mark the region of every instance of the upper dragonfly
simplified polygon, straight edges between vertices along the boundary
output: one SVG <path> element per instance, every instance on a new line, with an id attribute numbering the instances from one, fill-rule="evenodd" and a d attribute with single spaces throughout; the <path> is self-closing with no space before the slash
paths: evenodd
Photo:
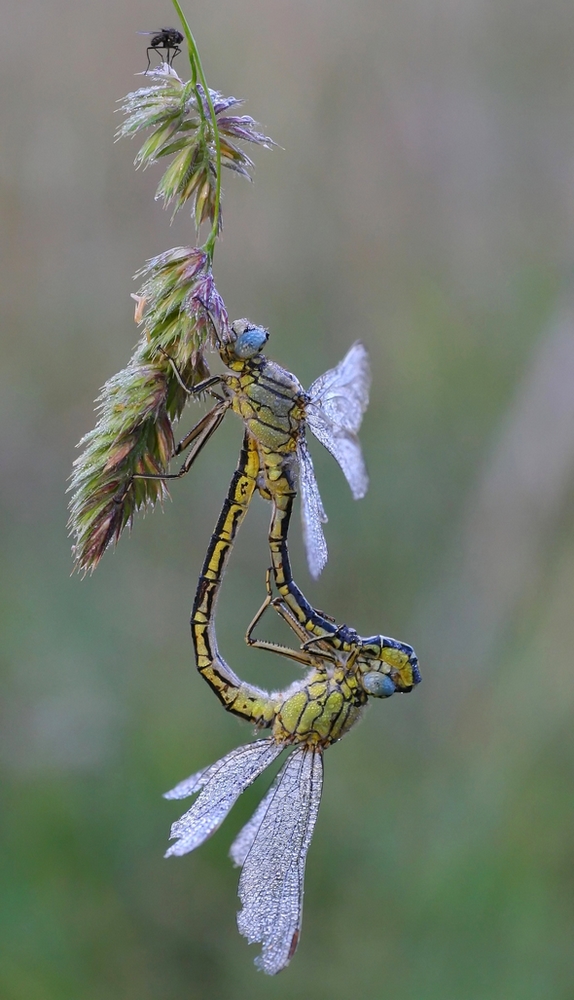
<path id="1" fill-rule="evenodd" d="M 260 474 L 259 459 L 247 436 L 202 569 L 192 613 L 192 632 L 198 670 L 229 712 L 272 732 L 270 737 L 240 747 L 177 785 L 166 797 L 176 799 L 199 794 L 193 805 L 172 827 L 171 836 L 175 841 L 165 856 L 180 856 L 193 850 L 214 833 L 242 792 L 285 750 L 293 750 L 251 819 L 238 834 L 230 850 L 233 861 L 242 868 L 238 891 L 243 906 L 237 917 L 240 932 L 252 943 L 257 941 L 263 948 L 255 963 L 268 974 L 276 974 L 290 962 L 300 938 L 305 865 L 319 806 L 323 779 L 323 751 L 343 736 L 357 722 L 370 696 L 385 698 L 400 690 L 410 690 L 413 682 L 386 662 L 365 659 L 359 652 L 332 648 L 292 651 L 282 647 L 267 647 L 309 666 L 308 675 L 282 691 L 268 692 L 240 680 L 218 650 L 214 616 L 219 591 L 237 527 L 246 513 Z M 250 626 L 250 634 L 265 609 L 272 604 L 303 643 L 308 633 L 281 599 L 272 599 L 268 581 L 268 596 Z"/>
<path id="2" fill-rule="evenodd" d="M 367 403 L 370 378 L 367 353 L 361 342 L 354 344 L 339 365 L 316 380 L 306 394 L 296 377 L 260 353 L 268 337 L 268 331 L 241 319 L 230 326 L 233 339 L 219 348 L 222 359 L 235 375 L 212 376 L 195 387 L 192 393 L 223 387 L 224 395 L 175 448 L 176 455 L 190 449 L 179 472 L 164 478 L 178 478 L 185 474 L 230 407 L 240 415 L 246 428 L 244 448 L 236 476 L 241 476 L 242 464 L 251 464 L 258 470 L 252 478 L 244 477 L 245 502 L 237 511 L 229 532 L 214 532 L 206 559 L 224 544 L 230 549 L 256 487 L 273 505 L 269 539 L 275 584 L 290 611 L 306 631 L 306 645 L 314 644 L 317 652 L 335 648 L 347 654 L 354 652 L 366 664 L 379 660 L 401 677 L 396 690 L 407 691 L 420 681 L 417 658 L 411 646 L 381 634 L 363 638 L 353 628 L 337 624 L 311 606 L 292 577 L 287 544 L 287 532 L 295 496 L 301 491 L 303 529 L 308 561 L 313 576 L 318 576 L 328 556 L 321 523 L 326 519 L 305 437 L 307 423 L 340 463 L 355 497 L 363 496 L 369 483 L 356 433 Z"/>
<path id="3" fill-rule="evenodd" d="M 307 426 L 336 459 L 343 471 L 355 499 L 363 498 L 368 488 L 368 478 L 357 434 L 369 399 L 370 377 L 368 357 L 364 344 L 356 342 L 337 366 L 318 378 L 306 392 L 295 376 L 261 353 L 269 335 L 267 330 L 242 319 L 231 324 L 231 341 L 219 345 L 220 357 L 233 374 L 214 375 L 189 390 L 193 395 L 209 390 L 218 400 L 215 405 L 180 442 L 174 451 L 174 457 L 190 449 L 179 472 L 159 477 L 165 479 L 178 478 L 186 473 L 205 444 L 219 425 L 228 409 L 234 410 L 241 418 L 257 445 L 266 486 L 270 492 L 287 468 L 298 482 L 301 499 L 303 534 L 309 570 L 313 578 L 317 578 L 326 564 L 328 554 L 322 524 L 327 522 L 305 436 Z M 222 398 L 214 391 L 218 384 L 223 390 Z"/>

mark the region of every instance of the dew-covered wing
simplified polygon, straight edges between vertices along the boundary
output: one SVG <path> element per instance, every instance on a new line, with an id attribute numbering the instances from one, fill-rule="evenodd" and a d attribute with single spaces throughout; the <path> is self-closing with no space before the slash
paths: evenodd
<path id="1" fill-rule="evenodd" d="M 274 794 L 281 774 L 281 771 L 272 784 L 249 821 L 244 825 L 230 847 L 229 855 L 236 867 L 242 867 L 258 832 Z"/>
<path id="2" fill-rule="evenodd" d="M 328 557 L 327 546 L 322 526 L 327 520 L 327 516 L 324 510 L 315 476 L 312 459 L 307 447 L 305 439 L 302 435 L 297 443 L 297 455 L 299 463 L 299 488 L 301 500 L 301 510 L 303 537 L 309 569 L 312 577 L 317 580 L 325 565 Z"/>
<path id="3" fill-rule="evenodd" d="M 174 788 L 163 794 L 163 798 L 178 800 L 186 798 L 194 794 L 204 786 L 213 772 L 220 766 L 221 761 L 218 761 L 212 765 L 202 769 L 194 774 L 178 783 Z"/>
<path id="4" fill-rule="evenodd" d="M 170 837 L 177 840 L 168 850 L 165 856 L 180 856 L 194 850 L 216 831 L 239 796 L 255 779 L 285 748 L 271 739 L 264 739 L 237 748 L 215 763 L 180 784 L 169 793 L 168 797 L 181 798 L 201 790 L 197 799 L 189 810 L 178 820 L 172 824 Z"/>
<path id="5" fill-rule="evenodd" d="M 310 400 L 306 408 L 306 419 L 308 425 L 315 435 L 336 459 L 343 471 L 355 499 L 363 497 L 368 489 L 368 477 L 357 433 L 360 427 L 363 414 L 368 404 L 371 378 L 368 354 L 362 342 L 356 342 L 337 366 L 318 378 L 311 386 L 308 392 Z"/>
<path id="6" fill-rule="evenodd" d="M 252 943 L 257 942 L 263 946 L 254 963 L 267 974 L 276 974 L 288 964 L 297 947 L 301 923 L 305 865 L 321 797 L 323 770 L 321 750 L 304 746 L 296 749 L 287 760 L 264 802 L 266 806 L 258 818 L 250 848 L 245 857 L 239 884 L 239 896 L 243 907 L 237 917 L 240 932 Z"/>

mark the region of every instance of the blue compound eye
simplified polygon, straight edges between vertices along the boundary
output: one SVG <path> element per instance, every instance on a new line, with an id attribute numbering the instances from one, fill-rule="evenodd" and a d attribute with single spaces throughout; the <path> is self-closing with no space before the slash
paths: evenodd
<path id="1" fill-rule="evenodd" d="M 390 697 L 395 693 L 396 689 L 392 680 L 388 675 L 377 672 L 369 672 L 362 677 L 362 684 L 367 694 L 375 697 L 386 698 Z"/>
<path id="2" fill-rule="evenodd" d="M 254 326 L 247 329 L 239 334 L 233 346 L 233 352 L 237 358 L 246 359 L 255 356 L 262 348 L 265 344 L 269 336 L 268 331 L 263 328 Z"/>

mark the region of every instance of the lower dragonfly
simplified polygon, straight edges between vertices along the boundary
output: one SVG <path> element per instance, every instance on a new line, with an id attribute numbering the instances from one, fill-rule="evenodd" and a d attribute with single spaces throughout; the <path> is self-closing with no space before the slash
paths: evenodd
<path id="1" fill-rule="evenodd" d="M 350 653 L 337 648 L 292 650 L 274 645 L 273 650 L 296 659 L 310 668 L 306 676 L 282 691 L 268 692 L 242 681 L 221 656 L 217 643 L 214 614 L 221 583 L 238 525 L 244 517 L 260 474 L 259 456 L 246 435 L 238 467 L 233 478 L 203 566 L 192 613 L 192 631 L 198 669 L 228 711 L 255 724 L 258 729 L 271 729 L 271 736 L 240 747 L 178 784 L 165 797 L 176 800 L 199 794 L 192 807 L 172 825 L 171 836 L 175 841 L 165 856 L 182 856 L 199 846 L 219 827 L 242 792 L 284 751 L 292 751 L 256 811 L 233 842 L 230 852 L 233 862 L 242 869 L 238 889 L 242 908 L 238 915 L 238 928 L 250 943 L 261 943 L 262 949 L 254 963 L 267 974 L 275 974 L 285 968 L 295 952 L 300 936 L 305 866 L 322 792 L 324 750 L 342 737 L 358 720 L 370 696 L 387 698 L 400 688 L 401 678 L 383 661 L 367 663 L 356 648 Z M 250 626 L 250 633 L 267 607 L 271 604 L 303 643 L 309 634 L 281 599 L 272 599 L 268 578 L 268 596 Z"/>

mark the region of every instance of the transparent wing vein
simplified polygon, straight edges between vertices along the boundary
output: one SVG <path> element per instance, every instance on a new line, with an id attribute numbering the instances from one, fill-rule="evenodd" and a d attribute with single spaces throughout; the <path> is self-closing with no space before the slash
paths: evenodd
<path id="1" fill-rule="evenodd" d="M 191 808 L 178 820 L 172 824 L 170 837 L 177 840 L 168 850 L 165 856 L 180 856 L 193 850 L 211 836 L 220 825 L 239 796 L 256 778 L 285 749 L 271 738 L 239 747 L 214 764 L 181 783 L 168 796 L 176 798 L 202 790 Z"/>
<path id="2" fill-rule="evenodd" d="M 299 485 L 301 500 L 301 510 L 303 537 L 309 569 L 312 577 L 317 580 L 328 559 L 328 550 L 322 526 L 327 520 L 316 481 L 312 459 L 307 447 L 305 439 L 301 437 L 298 442 L 297 449 L 297 455 L 299 463 Z"/>
<path id="3" fill-rule="evenodd" d="M 297 946 L 301 924 L 305 865 L 320 802 L 323 776 L 322 752 L 317 748 L 299 747 L 291 754 L 253 819 L 240 834 L 237 840 L 247 831 L 238 857 L 249 842 L 239 883 L 239 896 L 243 907 L 237 917 L 239 930 L 249 941 L 261 943 L 262 949 L 255 964 L 268 974 L 276 974 L 288 964 Z"/>
<path id="4" fill-rule="evenodd" d="M 310 400 L 306 409 L 307 424 L 315 435 L 338 462 L 349 484 L 355 500 L 364 496 L 368 487 L 368 477 L 357 435 L 364 412 L 368 404 L 371 377 L 367 350 L 361 342 L 356 342 L 337 366 L 318 378 L 309 389 Z"/>
<path id="5" fill-rule="evenodd" d="M 236 867 L 242 867 L 258 832 L 274 794 L 278 782 L 278 778 L 276 778 L 249 821 L 242 828 L 230 847 L 229 855 Z"/>

